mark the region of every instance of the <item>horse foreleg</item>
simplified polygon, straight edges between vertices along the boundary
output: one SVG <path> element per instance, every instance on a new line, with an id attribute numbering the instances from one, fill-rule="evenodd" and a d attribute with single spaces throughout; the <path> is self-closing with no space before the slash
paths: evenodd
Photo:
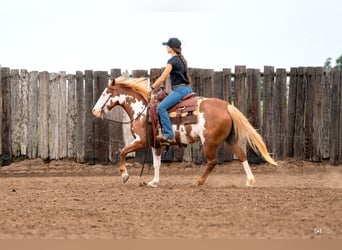
<path id="1" fill-rule="evenodd" d="M 128 153 L 137 151 L 139 149 L 144 148 L 144 142 L 138 141 L 139 140 L 134 140 L 133 142 L 124 148 L 123 149 L 121 153 L 120 167 L 120 171 L 123 181 L 123 183 L 126 183 L 128 181 L 129 177 L 129 175 L 126 168 L 126 156 Z"/>
<path id="2" fill-rule="evenodd" d="M 160 180 L 160 174 L 161 156 L 161 148 L 152 148 L 153 158 L 154 173 L 154 177 L 151 181 L 147 183 L 147 186 L 153 187 L 157 187 L 158 184 Z"/>
<path id="3" fill-rule="evenodd" d="M 237 144 L 231 145 L 230 145 L 232 150 L 235 155 L 241 162 L 247 175 L 246 186 L 253 186 L 255 183 L 255 179 L 253 174 L 248 163 L 246 154 L 241 147 L 241 146 L 236 143 Z"/>

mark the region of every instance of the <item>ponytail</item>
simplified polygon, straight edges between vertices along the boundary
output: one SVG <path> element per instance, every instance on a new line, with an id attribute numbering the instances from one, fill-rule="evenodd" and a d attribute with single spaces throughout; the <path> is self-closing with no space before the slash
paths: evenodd
<path id="1" fill-rule="evenodd" d="M 179 56 L 183 64 L 187 80 L 188 80 L 189 84 L 191 84 L 191 79 L 188 69 L 187 62 L 182 53 L 178 53 Z"/>

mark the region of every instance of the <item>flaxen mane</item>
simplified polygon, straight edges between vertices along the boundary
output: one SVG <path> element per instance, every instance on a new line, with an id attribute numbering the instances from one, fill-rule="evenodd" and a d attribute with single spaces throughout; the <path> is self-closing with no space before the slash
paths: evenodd
<path id="1" fill-rule="evenodd" d="M 115 80 L 115 84 L 130 88 L 134 91 L 138 93 L 143 96 L 147 101 L 149 97 L 148 80 L 146 77 L 136 78 L 130 78 L 126 76 L 122 75 L 124 76 L 117 77 Z"/>

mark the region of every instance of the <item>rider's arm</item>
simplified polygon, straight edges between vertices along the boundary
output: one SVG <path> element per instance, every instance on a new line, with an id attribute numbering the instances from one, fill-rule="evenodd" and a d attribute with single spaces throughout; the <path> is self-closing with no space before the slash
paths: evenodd
<path id="1" fill-rule="evenodd" d="M 158 87 L 162 82 L 164 82 L 170 73 L 172 69 L 172 65 L 171 64 L 167 64 L 165 69 L 162 74 L 151 86 L 152 89 L 154 89 Z"/>

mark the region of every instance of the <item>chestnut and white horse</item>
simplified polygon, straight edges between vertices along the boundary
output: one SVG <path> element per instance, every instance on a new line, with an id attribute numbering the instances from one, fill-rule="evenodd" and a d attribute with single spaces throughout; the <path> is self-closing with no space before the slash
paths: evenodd
<path id="1" fill-rule="evenodd" d="M 202 186 L 217 163 L 216 156 L 217 150 L 220 144 L 224 141 L 228 144 L 235 155 L 241 162 L 247 176 L 246 185 L 251 187 L 255 183 L 255 179 L 251 170 L 245 153 L 241 146 L 241 139 L 246 138 L 248 143 L 255 152 L 259 152 L 266 161 L 272 165 L 276 165 L 276 163 L 269 154 L 261 136 L 253 127 L 242 113 L 236 108 L 227 102 L 216 98 L 203 98 L 198 107 L 198 122 L 195 124 L 180 125 L 179 131 L 181 143 L 185 145 L 194 143 L 200 140 L 203 146 L 204 153 L 207 161 L 207 166 L 201 177 L 195 183 Z M 129 78 L 122 76 L 110 81 L 99 98 L 92 111 L 95 117 L 102 118 L 104 114 L 110 112 L 115 106 L 120 105 L 127 113 L 131 122 L 131 130 L 134 140 L 122 150 L 121 154 L 120 169 L 121 175 L 125 184 L 129 177 L 126 167 L 126 155 L 137 150 L 152 146 L 154 173 L 154 178 L 147 185 L 156 188 L 160 180 L 161 152 L 161 146 L 152 144 L 153 139 L 146 135 L 152 135 L 152 131 L 147 131 L 147 108 L 149 104 L 150 94 L 150 90 L 147 85 L 147 78 Z M 174 131 L 177 127 L 173 125 Z"/>

